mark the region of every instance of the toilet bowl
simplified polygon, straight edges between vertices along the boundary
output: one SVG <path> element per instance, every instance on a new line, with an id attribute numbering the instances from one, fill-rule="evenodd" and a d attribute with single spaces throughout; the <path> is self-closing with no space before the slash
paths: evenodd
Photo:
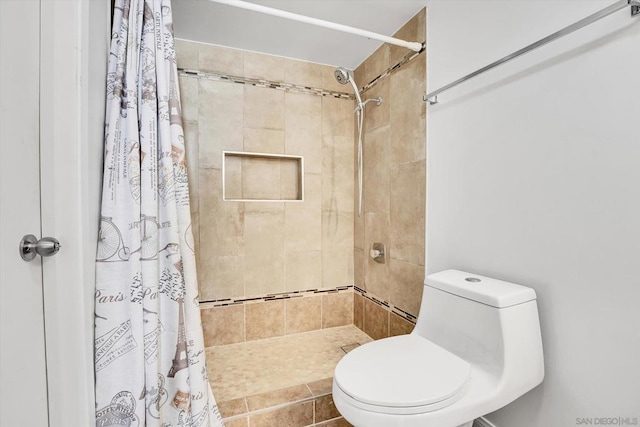
<path id="1" fill-rule="evenodd" d="M 469 425 L 474 419 L 504 406 L 541 383 L 544 376 L 542 347 L 535 291 L 529 288 L 498 280 L 455 270 L 448 270 L 426 277 L 420 312 L 416 326 L 411 334 L 383 339 L 363 345 L 349 352 L 336 366 L 333 385 L 333 399 L 342 416 L 356 427 L 451 427 Z"/>

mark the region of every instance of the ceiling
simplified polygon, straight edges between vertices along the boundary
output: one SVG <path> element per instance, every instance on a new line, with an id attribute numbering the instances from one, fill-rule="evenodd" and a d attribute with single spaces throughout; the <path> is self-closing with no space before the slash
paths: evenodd
<path id="1" fill-rule="evenodd" d="M 173 12 L 175 37 L 187 40 L 209 43 L 331 65 L 355 68 L 383 43 L 362 37 L 216 3 L 206 0 L 178 0 L 173 2 Z M 426 5 L 426 0 L 250 0 L 250 2 L 303 15 L 330 21 L 391 36 L 405 23 Z M 410 40 L 420 42 L 424 40 Z"/>

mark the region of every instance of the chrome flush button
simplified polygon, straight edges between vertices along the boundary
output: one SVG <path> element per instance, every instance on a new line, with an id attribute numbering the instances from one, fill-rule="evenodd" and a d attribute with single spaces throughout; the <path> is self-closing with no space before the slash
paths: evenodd
<path id="1" fill-rule="evenodd" d="M 481 282 L 481 279 L 473 277 L 469 277 L 464 279 L 469 282 L 476 283 Z"/>

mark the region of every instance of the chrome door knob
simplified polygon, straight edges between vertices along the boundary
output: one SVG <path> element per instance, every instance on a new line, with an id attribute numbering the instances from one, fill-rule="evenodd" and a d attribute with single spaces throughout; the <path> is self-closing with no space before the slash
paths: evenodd
<path id="1" fill-rule="evenodd" d="M 35 258 L 36 254 L 45 257 L 55 255 L 60 250 L 61 246 L 57 239 L 50 237 L 45 237 L 39 240 L 33 235 L 29 234 L 24 236 L 19 245 L 19 251 L 23 260 L 30 261 Z"/>

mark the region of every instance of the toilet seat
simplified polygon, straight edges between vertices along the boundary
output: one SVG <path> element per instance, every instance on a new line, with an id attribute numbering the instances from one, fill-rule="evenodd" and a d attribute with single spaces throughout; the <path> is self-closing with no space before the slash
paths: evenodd
<path id="1" fill-rule="evenodd" d="M 351 351 L 338 363 L 334 376 L 334 383 L 353 405 L 369 411 L 391 414 L 417 414 L 441 409 L 452 404 L 462 396 L 469 381 L 470 369 L 469 363 L 431 342 L 415 334 L 411 334 L 374 341 Z"/>

